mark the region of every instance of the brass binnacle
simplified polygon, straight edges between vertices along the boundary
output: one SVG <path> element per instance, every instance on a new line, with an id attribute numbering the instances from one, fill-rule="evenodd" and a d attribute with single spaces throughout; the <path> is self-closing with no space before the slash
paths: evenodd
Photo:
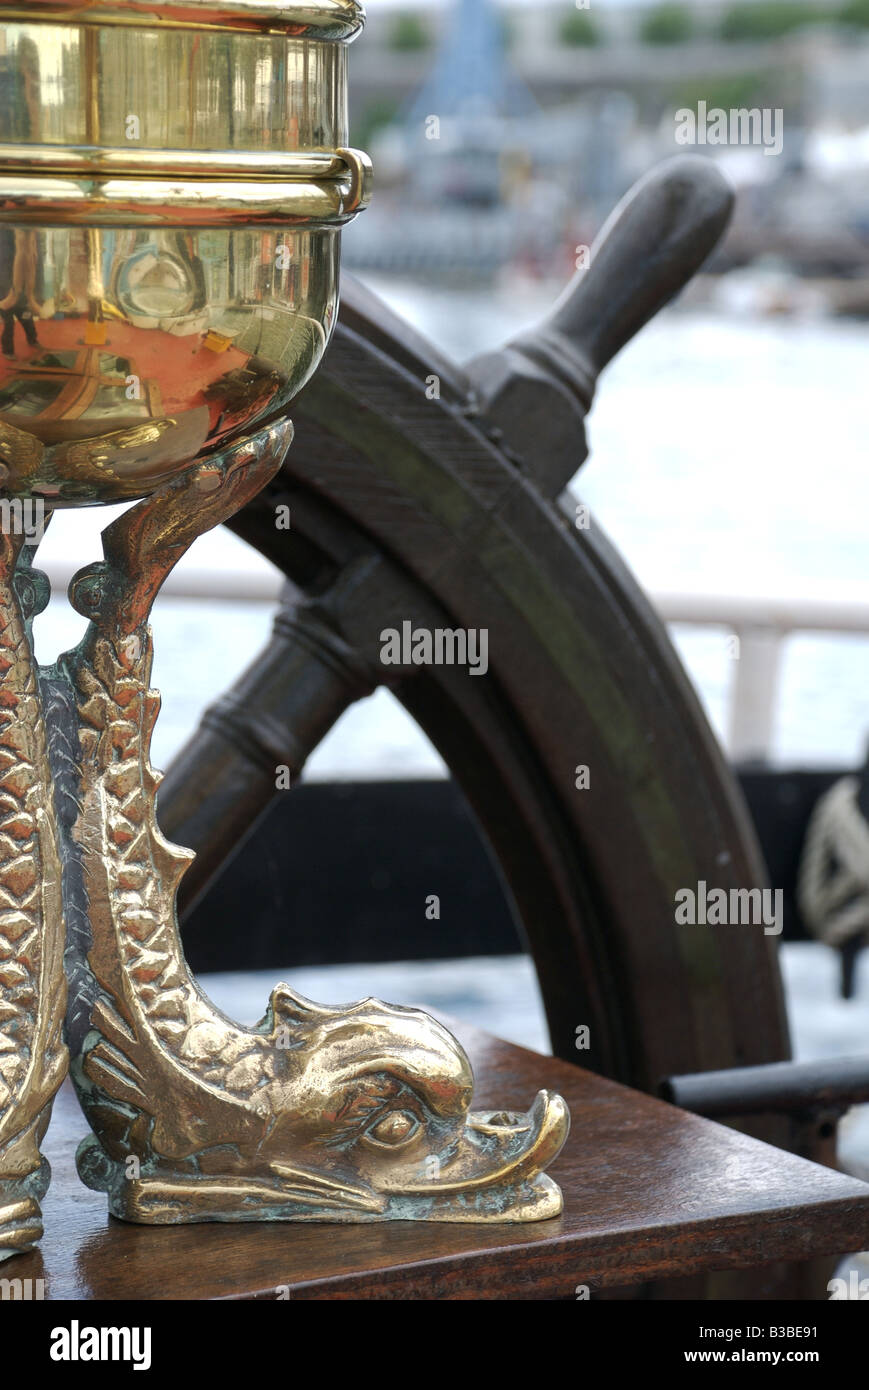
<path id="1" fill-rule="evenodd" d="M 0 2 L 0 412 L 5 487 L 15 499 L 39 496 L 56 509 L 138 499 L 188 467 L 281 419 L 322 358 L 337 317 L 341 228 L 366 206 L 372 187 L 368 157 L 348 146 L 347 47 L 365 18 L 356 0 L 183 0 L 16 3 Z"/>

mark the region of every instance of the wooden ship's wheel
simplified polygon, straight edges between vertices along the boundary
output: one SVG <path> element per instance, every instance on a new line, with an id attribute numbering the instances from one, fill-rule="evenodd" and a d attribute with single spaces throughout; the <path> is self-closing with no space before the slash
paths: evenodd
<path id="1" fill-rule="evenodd" d="M 231 522 L 233 529 L 284 572 L 289 583 L 271 643 L 214 710 L 169 769 L 160 794 L 161 823 L 171 838 L 198 852 L 183 888 L 190 906 L 275 797 L 275 766 L 287 764 L 294 778 L 326 732 L 354 700 L 385 682 L 439 750 L 478 818 L 512 896 L 535 965 L 556 1056 L 576 1062 L 576 1028 L 588 1024 L 591 1048 L 580 1059 L 605 1075 L 649 1091 L 669 1074 L 776 1061 L 789 1056 L 781 983 L 772 942 L 759 930 L 702 931 L 675 924 L 674 893 L 701 880 L 728 889 L 760 884 L 764 874 L 740 795 L 662 625 L 596 521 L 581 527 L 566 487 L 586 453 L 583 422 L 600 368 L 702 264 L 726 222 L 732 195 L 711 164 L 684 157 L 662 166 L 624 201 L 592 252 L 592 264 L 537 331 L 459 370 L 356 281 L 345 282 L 340 320 L 324 366 L 294 407 L 295 440 L 277 479 Z M 489 672 L 479 681 L 457 666 L 391 667 L 380 664 L 381 631 L 408 620 L 420 627 L 489 630 Z M 291 529 L 275 526 L 278 507 L 290 508 Z"/>

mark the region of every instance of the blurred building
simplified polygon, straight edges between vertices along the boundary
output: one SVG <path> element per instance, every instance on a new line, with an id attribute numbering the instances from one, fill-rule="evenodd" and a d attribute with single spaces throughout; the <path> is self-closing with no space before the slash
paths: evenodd
<path id="1" fill-rule="evenodd" d="M 768 158 L 756 147 L 705 147 L 703 153 L 721 160 L 741 193 L 737 218 L 717 265 L 745 265 L 762 256 L 778 258 L 799 274 L 869 274 L 869 5 L 863 22 L 844 23 L 838 0 L 801 7 L 782 0 L 709 0 L 705 3 L 596 5 L 585 11 L 565 3 L 497 7 L 494 0 L 456 0 L 443 8 L 376 12 L 365 41 L 353 54 L 354 129 L 362 129 L 376 161 L 377 181 L 374 206 L 346 235 L 348 263 L 397 272 L 492 273 L 519 265 L 533 274 L 563 277 L 621 193 L 652 164 L 677 151 L 674 114 L 703 100 L 709 108 L 771 108 L 783 111 L 784 141 L 780 158 Z"/>

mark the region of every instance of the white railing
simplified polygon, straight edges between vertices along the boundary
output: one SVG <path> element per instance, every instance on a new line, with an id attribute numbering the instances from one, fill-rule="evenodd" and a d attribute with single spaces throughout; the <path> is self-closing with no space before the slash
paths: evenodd
<path id="1" fill-rule="evenodd" d="M 730 691 L 726 742 L 728 755 L 733 760 L 766 759 L 770 753 L 779 689 L 781 661 L 785 640 L 794 633 L 815 631 L 869 635 L 869 602 L 736 596 L 723 594 L 690 594 L 660 593 L 650 596 L 660 616 L 666 623 L 721 627 L 738 639 Z"/>
<path id="2" fill-rule="evenodd" d="M 771 749 L 784 643 L 795 632 L 851 633 L 869 636 L 869 601 L 851 601 L 658 592 L 649 597 L 664 623 L 719 628 L 739 639 L 735 647 L 725 743 L 729 757 L 736 761 L 768 758 Z M 211 601 L 276 602 L 283 584 L 280 574 L 265 567 L 213 569 L 184 565 L 170 575 L 160 591 L 166 596 Z M 65 591 L 76 567 L 60 562 L 46 566 L 54 589 Z"/>

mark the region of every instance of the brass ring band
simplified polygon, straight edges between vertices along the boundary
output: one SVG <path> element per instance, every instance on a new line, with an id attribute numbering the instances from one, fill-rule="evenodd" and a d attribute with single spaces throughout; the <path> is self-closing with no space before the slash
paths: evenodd
<path id="1" fill-rule="evenodd" d="M 348 41 L 357 35 L 365 21 L 364 7 L 356 0 L 293 0 L 292 4 L 277 0 L 30 0 L 26 3 L 0 3 L 0 17 L 5 22 L 117 25 L 139 28 L 166 28 L 247 32 L 288 37 Z"/>
<path id="2" fill-rule="evenodd" d="M 143 149 L 0 143 L 0 174 L 48 175 L 77 178 L 154 178 L 162 180 L 191 179 L 258 181 L 312 181 L 344 179 L 357 174 L 360 164 L 368 165 L 367 157 L 360 152 L 343 150 L 322 152 L 236 151 Z"/>
<path id="3" fill-rule="evenodd" d="M 13 174 L 0 176 L 0 223 L 17 225 L 62 226 L 78 225 L 93 228 L 180 227 L 187 228 L 243 228 L 256 226 L 339 227 L 351 219 L 368 201 L 367 181 L 354 171 L 346 179 L 302 182 L 203 180 L 173 181 L 154 179 L 57 179 L 39 175 Z"/>

